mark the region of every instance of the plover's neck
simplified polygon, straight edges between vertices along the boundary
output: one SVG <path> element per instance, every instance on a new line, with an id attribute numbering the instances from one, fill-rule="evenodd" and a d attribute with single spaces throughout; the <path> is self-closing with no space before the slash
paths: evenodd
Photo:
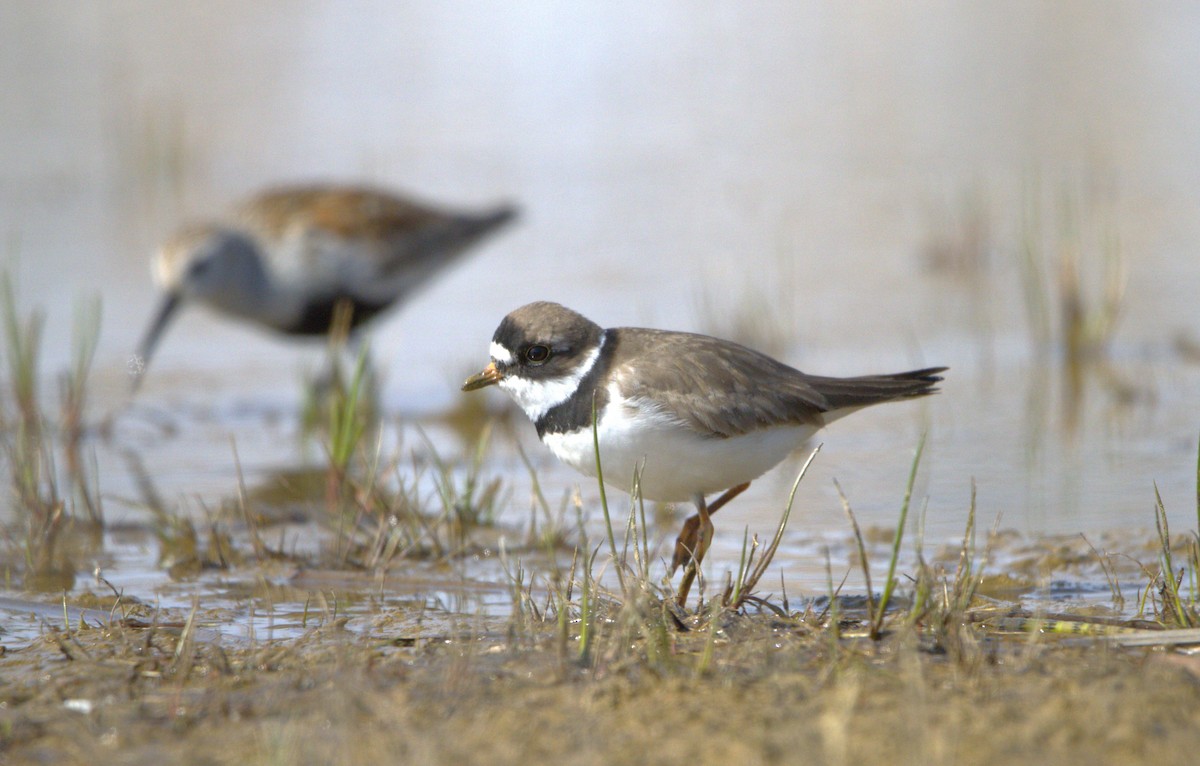
<path id="1" fill-rule="evenodd" d="M 601 417 L 610 400 L 610 387 L 607 382 L 619 344 L 619 330 L 607 330 L 602 336 L 602 342 L 596 360 L 581 377 L 573 393 L 546 411 L 534 421 L 540 439 L 552 434 L 570 433 L 591 428 L 594 412 L 597 418 Z"/>
<path id="2" fill-rule="evenodd" d="M 604 396 L 602 389 L 598 390 L 597 381 L 608 367 L 613 347 L 608 331 L 601 333 L 598 343 L 569 375 L 549 380 L 533 380 L 518 376 L 506 376 L 499 384 L 514 400 L 537 426 L 540 436 L 546 429 L 546 424 L 567 410 L 575 411 L 586 404 L 586 423 L 590 423 L 592 392 L 596 390 L 598 396 Z M 598 400 L 597 407 L 601 407 L 605 403 Z M 497 356 L 498 361 L 505 361 L 501 356 Z"/>

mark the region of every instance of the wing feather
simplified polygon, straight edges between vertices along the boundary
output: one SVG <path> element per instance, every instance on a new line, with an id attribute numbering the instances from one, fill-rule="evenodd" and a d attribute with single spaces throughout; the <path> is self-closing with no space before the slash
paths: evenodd
<path id="1" fill-rule="evenodd" d="M 937 374 L 946 368 L 931 368 L 896 374 L 840 378 L 811 376 L 742 345 L 704 335 L 637 328 L 620 328 L 609 331 L 622 347 L 621 355 L 637 359 L 637 371 L 626 365 L 615 370 L 620 393 L 643 407 L 652 407 L 698 433 L 713 438 L 727 438 L 778 425 L 824 425 L 826 413 L 934 393 Z"/>
<path id="2" fill-rule="evenodd" d="M 635 328 L 620 328 L 616 332 L 622 346 L 637 358 L 637 370 L 618 368 L 616 374 L 621 393 L 642 403 L 653 402 L 659 410 L 700 434 L 716 438 L 730 437 L 781 424 L 821 424 L 821 414 L 830 408 L 825 398 L 809 384 L 803 374 L 765 355 L 738 344 L 702 335 Z"/>

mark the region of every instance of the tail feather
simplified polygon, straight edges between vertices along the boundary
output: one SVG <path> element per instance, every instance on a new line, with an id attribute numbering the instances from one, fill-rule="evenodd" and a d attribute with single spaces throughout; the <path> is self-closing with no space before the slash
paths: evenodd
<path id="1" fill-rule="evenodd" d="M 461 227 L 461 234 L 466 237 L 475 237 L 483 235 L 502 226 L 509 221 L 516 217 L 518 211 L 516 206 L 505 204 L 487 213 L 479 215 L 466 215 L 459 217 L 458 222 Z"/>
<path id="2" fill-rule="evenodd" d="M 944 379 L 938 374 L 946 371 L 948 367 L 934 367 L 893 374 L 874 375 L 846 378 L 814 377 L 808 381 L 827 401 L 831 410 L 857 408 L 899 399 L 921 397 L 939 392 L 936 384 Z"/>

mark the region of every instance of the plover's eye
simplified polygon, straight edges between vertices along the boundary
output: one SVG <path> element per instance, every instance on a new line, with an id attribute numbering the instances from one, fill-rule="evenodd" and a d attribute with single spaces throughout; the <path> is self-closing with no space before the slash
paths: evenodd
<path id="1" fill-rule="evenodd" d="M 539 365 L 545 363 L 551 355 L 550 349 L 544 345 L 532 345 L 527 348 L 524 353 L 525 358 L 530 364 Z"/>

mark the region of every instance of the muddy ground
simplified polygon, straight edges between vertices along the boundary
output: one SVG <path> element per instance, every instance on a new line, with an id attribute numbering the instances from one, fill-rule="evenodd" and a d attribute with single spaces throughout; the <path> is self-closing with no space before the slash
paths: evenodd
<path id="1" fill-rule="evenodd" d="M 866 763 L 1188 763 L 1200 749 L 1200 658 L 1179 649 L 1118 648 L 1105 637 L 1053 637 L 1034 630 L 1003 638 L 961 625 L 937 635 L 921 627 L 897 629 L 878 643 L 815 624 L 814 615 L 721 614 L 686 630 L 663 613 L 661 619 L 612 607 L 581 659 L 577 627 L 491 619 L 423 634 L 378 621 L 359 633 L 335 619 L 293 640 L 252 643 L 222 640 L 181 620 L 173 624 L 46 629 L 45 635 L 0 657 L 0 754 L 8 763 L 540 763 Z"/>

